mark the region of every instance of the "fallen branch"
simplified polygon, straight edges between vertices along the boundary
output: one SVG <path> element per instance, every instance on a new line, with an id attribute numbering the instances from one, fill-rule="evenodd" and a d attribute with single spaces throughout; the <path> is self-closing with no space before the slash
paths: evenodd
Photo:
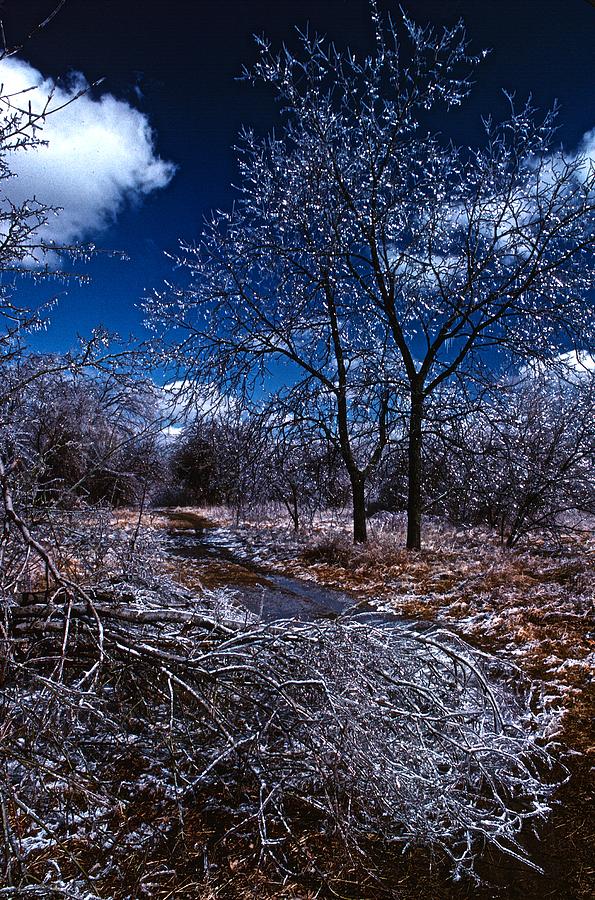
<path id="1" fill-rule="evenodd" d="M 532 866 L 521 844 L 525 826 L 547 817 L 552 786 L 551 758 L 529 735 L 538 727 L 526 704 L 501 680 L 488 677 L 489 660 L 446 633 L 419 633 L 403 624 L 374 626 L 356 620 L 258 623 L 221 622 L 205 608 L 216 607 L 216 597 L 197 598 L 165 582 L 159 586 L 124 586 L 97 590 L 92 603 L 103 624 L 104 657 L 91 691 L 80 669 L 97 653 L 93 615 L 80 599 L 67 607 L 70 624 L 68 656 L 63 653 L 65 609 L 39 604 L 9 609 L 9 621 L 20 637 L 35 635 L 35 653 L 26 642 L 15 645 L 5 693 L 8 728 L 0 749 L 1 784 L 8 798 L 16 783 L 28 807 L 47 825 L 46 843 L 56 843 L 55 860 L 72 839 L 88 841 L 87 853 L 106 855 L 114 840 L 113 808 L 132 810 L 142 789 L 134 780 L 149 778 L 160 804 L 171 804 L 173 821 L 184 823 L 198 792 L 209 795 L 216 810 L 221 787 L 243 799 L 227 816 L 229 836 L 243 834 L 284 872 L 316 871 L 326 877 L 302 837 L 305 826 L 342 842 L 371 869 L 374 845 L 427 846 L 450 858 L 453 874 L 474 872 L 478 856 L 487 844 Z M 165 837 L 152 831 L 134 833 L 140 854 L 156 853 Z M 143 759 L 140 775 L 119 778 L 113 772 L 135 753 Z M 39 854 L 24 841 L 19 849 L 25 869 L 41 866 Z M 59 681 L 53 677 L 52 652 L 64 659 Z M 55 775 L 48 787 L 48 767 Z"/>

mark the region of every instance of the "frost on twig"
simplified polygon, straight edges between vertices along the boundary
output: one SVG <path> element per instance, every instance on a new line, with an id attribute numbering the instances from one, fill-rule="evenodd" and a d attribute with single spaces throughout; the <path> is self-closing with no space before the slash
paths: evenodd
<path id="1" fill-rule="evenodd" d="M 0 761 L 0 790 L 4 814 L 2 867 L 13 885 L 32 884 L 36 878 L 69 878 L 70 896 L 83 896 L 126 851 L 126 840 L 149 856 L 209 796 L 211 806 L 239 796 L 228 825 L 286 872 L 325 874 L 304 836 L 305 829 L 326 833 L 366 860 L 374 845 L 427 846 L 448 855 L 454 876 L 474 872 L 477 857 L 488 844 L 533 865 L 523 851 L 523 828 L 547 816 L 552 785 L 550 756 L 533 741 L 537 721 L 505 680 L 488 675 L 489 661 L 449 635 L 400 624 L 375 625 L 351 619 L 305 623 L 286 621 L 249 625 L 219 611 L 233 608 L 230 602 L 206 604 L 170 583 L 94 593 L 93 612 L 75 598 L 63 609 L 11 609 L 8 664 L 5 673 Z M 163 803 L 176 812 L 140 827 L 124 826 L 138 794 L 152 784 Z M 59 681 L 51 674 L 62 647 L 65 615 L 70 617 L 68 655 Z M 97 668 L 95 612 L 103 624 L 103 660 Z M 97 862 L 92 876 L 85 867 L 90 859 Z"/>

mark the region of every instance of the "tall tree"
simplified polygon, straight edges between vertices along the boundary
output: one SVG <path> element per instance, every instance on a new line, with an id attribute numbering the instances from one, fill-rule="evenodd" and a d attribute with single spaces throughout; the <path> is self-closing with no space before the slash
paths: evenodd
<path id="1" fill-rule="evenodd" d="M 153 303 L 153 314 L 183 330 L 178 346 L 196 377 L 244 378 L 280 359 L 290 363 L 288 377 L 312 392 L 326 392 L 354 495 L 355 539 L 365 540 L 365 524 L 359 527 L 357 495 L 363 496 L 362 483 L 380 459 L 391 434 L 387 423 L 400 391 L 406 390 L 408 423 L 408 548 L 421 547 L 422 443 L 428 399 L 449 380 L 472 381 L 512 356 L 552 358 L 564 347 L 589 347 L 594 313 L 585 299 L 594 283 L 595 170 L 584 158 L 554 149 L 554 113 L 540 120 L 529 105 L 498 126 L 486 121 L 486 143 L 477 150 L 457 147 L 426 128 L 434 111 L 459 105 L 470 91 L 470 76 L 479 59 L 469 55 L 463 24 L 440 32 L 417 26 L 404 15 L 400 26 L 382 18 L 373 2 L 374 49 L 364 60 L 303 33 L 299 55 L 285 49 L 277 55 L 260 39 L 260 60 L 245 77 L 272 87 L 283 109 L 281 133 L 260 140 L 249 130 L 241 136 L 239 199 L 231 213 L 215 215 L 197 247 L 185 246 L 178 261 L 191 270 L 191 288 Z M 375 424 L 376 442 L 363 464 L 353 452 L 354 422 L 364 414 Z M 401 46 L 400 31 L 407 37 L 407 49 Z"/>

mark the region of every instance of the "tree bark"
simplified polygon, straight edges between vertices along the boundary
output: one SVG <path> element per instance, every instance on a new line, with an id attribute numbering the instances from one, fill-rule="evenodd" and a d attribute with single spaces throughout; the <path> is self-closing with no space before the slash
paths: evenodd
<path id="1" fill-rule="evenodd" d="M 412 392 L 409 427 L 408 458 L 408 494 L 407 517 L 407 550 L 421 550 L 421 524 L 422 502 L 421 488 L 422 484 L 422 432 L 423 410 L 423 394 L 419 392 Z"/>
<path id="2" fill-rule="evenodd" d="M 365 504 L 365 480 L 360 474 L 351 476 L 352 495 L 353 503 L 353 537 L 354 543 L 367 543 L 367 528 Z"/>
<path id="3" fill-rule="evenodd" d="M 297 490 L 295 485 L 291 485 L 291 503 L 290 514 L 292 519 L 295 533 L 299 531 L 299 517 L 298 494 Z"/>

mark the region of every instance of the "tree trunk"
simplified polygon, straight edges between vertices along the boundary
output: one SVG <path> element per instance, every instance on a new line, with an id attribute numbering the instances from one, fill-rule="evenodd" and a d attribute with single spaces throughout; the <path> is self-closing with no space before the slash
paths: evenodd
<path id="1" fill-rule="evenodd" d="M 416 392 L 412 392 L 409 428 L 408 459 L 408 494 L 407 517 L 407 550 L 419 550 L 421 546 L 421 523 L 422 501 L 421 491 L 422 481 L 422 432 L 423 410 L 423 394 Z"/>
<path id="2" fill-rule="evenodd" d="M 365 480 L 360 474 L 351 476 L 352 495 L 353 503 L 353 537 L 354 543 L 367 543 L 367 529 L 365 503 Z"/>
<path id="3" fill-rule="evenodd" d="M 293 522 L 294 527 L 294 531 L 299 532 L 299 517 L 298 494 L 296 487 L 293 484 L 291 487 L 291 508 L 290 512 Z"/>

